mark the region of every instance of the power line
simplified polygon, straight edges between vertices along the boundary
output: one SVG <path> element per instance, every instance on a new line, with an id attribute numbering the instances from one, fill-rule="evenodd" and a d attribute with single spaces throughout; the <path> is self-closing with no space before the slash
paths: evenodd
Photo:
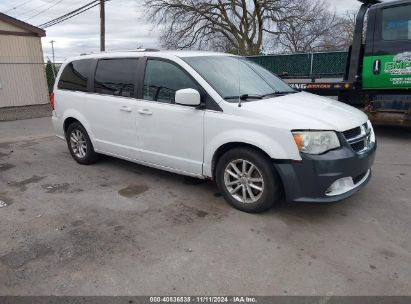
<path id="1" fill-rule="evenodd" d="M 65 0 L 60 0 L 58 1 L 52 5 L 45 9 L 26 19 L 23 21 L 27 21 L 47 11 L 53 7 L 57 5 L 63 1 Z"/>
<path id="2" fill-rule="evenodd" d="M 95 0 L 91 2 L 72 11 L 56 18 L 39 25 L 39 27 L 47 26 L 52 23 L 56 22 L 65 18 L 93 4 L 97 3 L 97 0 Z"/>
<path id="3" fill-rule="evenodd" d="M 42 24 L 37 27 L 39 27 L 44 29 L 55 25 L 72 18 L 96 6 L 97 6 L 101 4 L 97 1 L 93 1 L 86 5 L 71 12 Z M 109 1 L 110 0 L 105 0 L 105 2 Z"/>
<path id="4" fill-rule="evenodd" d="M 32 1 L 33 0 L 29 0 L 27 1 L 26 1 L 16 6 L 11 8 L 11 9 L 5 11 L 2 13 L 7 13 L 18 8 L 19 7 L 20 7 Z"/>
<path id="5" fill-rule="evenodd" d="M 19 18 L 17 19 L 21 19 L 21 17 L 26 15 L 32 12 L 36 12 L 37 11 L 41 8 L 45 6 L 49 5 L 58 0 L 52 0 L 44 3 L 43 4 L 31 9 L 29 9 L 21 13 L 20 14 Z"/>
<path id="6" fill-rule="evenodd" d="M 79 12 L 64 19 L 47 26 L 43 27 L 43 29 L 53 26 L 67 20 L 72 18 L 92 8 L 99 5 L 99 3 L 97 3 L 92 6 L 85 9 L 84 10 Z"/>

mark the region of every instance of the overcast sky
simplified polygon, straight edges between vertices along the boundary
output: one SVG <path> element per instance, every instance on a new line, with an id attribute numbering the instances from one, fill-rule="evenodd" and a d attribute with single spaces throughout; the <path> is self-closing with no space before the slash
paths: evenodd
<path id="1" fill-rule="evenodd" d="M 106 5 L 106 50 L 134 49 L 140 46 L 147 48 L 159 48 L 158 33 L 148 24 L 143 21 L 144 11 L 138 6 L 139 0 L 110 0 Z M 69 57 L 80 54 L 99 51 L 99 10 L 97 6 L 80 15 L 59 24 L 46 29 L 47 37 L 42 38 L 44 55 L 51 58 L 51 47 L 50 40 L 55 40 L 55 50 L 56 62 L 60 62 Z M 65 14 L 81 6 L 91 2 L 91 0 L 0 0 L 0 11 L 31 24 L 38 25 Z M 348 10 L 357 10 L 361 4 L 356 0 L 326 0 L 329 4 L 331 9 L 335 9 L 339 13 L 343 13 Z"/>

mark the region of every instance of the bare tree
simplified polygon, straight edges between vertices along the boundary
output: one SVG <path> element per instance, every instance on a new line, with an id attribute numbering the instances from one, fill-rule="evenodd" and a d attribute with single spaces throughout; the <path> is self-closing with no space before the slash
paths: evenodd
<path id="1" fill-rule="evenodd" d="M 354 33 L 357 15 L 357 11 L 347 11 L 340 19 L 339 26 L 338 24 L 337 37 L 338 37 L 336 45 L 340 48 L 343 49 L 348 49 L 351 44 L 352 44 L 354 36 Z M 364 22 L 364 28 L 367 23 L 368 22 Z"/>
<path id="2" fill-rule="evenodd" d="M 298 9 L 300 0 L 144 0 L 144 6 L 147 10 L 147 18 L 154 24 L 163 28 L 161 38 L 163 45 L 168 48 L 183 49 L 190 48 L 230 50 L 235 49 L 242 54 L 257 54 L 261 51 L 263 40 L 266 35 L 279 35 L 278 23 L 287 21 L 288 19 L 299 18 L 302 12 Z"/>
<path id="3" fill-rule="evenodd" d="M 290 52 L 309 52 L 317 50 L 335 49 L 337 41 L 332 38 L 336 36 L 335 30 L 339 27 L 342 20 L 333 12 L 329 8 L 325 1 L 326 0 L 304 0 L 299 2 L 298 9 L 300 18 L 290 18 L 279 22 L 278 27 L 280 33 L 277 40 L 283 51 Z"/>

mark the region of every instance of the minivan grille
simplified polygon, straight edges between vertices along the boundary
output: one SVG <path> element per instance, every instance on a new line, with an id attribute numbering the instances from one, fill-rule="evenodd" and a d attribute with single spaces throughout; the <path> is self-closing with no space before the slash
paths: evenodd
<path id="1" fill-rule="evenodd" d="M 352 149 L 356 152 L 358 152 L 364 149 L 365 148 L 365 144 L 364 140 L 361 140 L 361 141 L 351 144 Z"/>
<path id="2" fill-rule="evenodd" d="M 361 152 L 366 149 L 369 143 L 371 134 L 371 130 L 368 128 L 368 124 L 366 123 L 358 127 L 342 132 L 345 138 L 351 147 L 353 151 L 358 153 Z"/>
<path id="3" fill-rule="evenodd" d="M 360 135 L 361 133 L 361 127 L 357 127 L 352 129 L 351 129 L 343 132 L 344 135 L 347 140 L 352 139 L 350 138 L 354 138 Z"/>

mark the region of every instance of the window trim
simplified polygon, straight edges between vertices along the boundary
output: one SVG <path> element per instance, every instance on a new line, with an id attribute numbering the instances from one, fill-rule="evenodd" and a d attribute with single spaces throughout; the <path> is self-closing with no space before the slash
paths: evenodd
<path id="1" fill-rule="evenodd" d="M 375 42 L 376 40 L 376 36 L 378 33 L 379 29 L 375 26 L 377 17 L 376 9 L 375 9 L 370 8 L 368 12 L 368 20 L 366 26 L 365 40 L 362 42 L 365 44 L 364 51 L 364 56 L 372 56 Z"/>
<path id="2" fill-rule="evenodd" d="M 151 56 L 144 56 L 144 58 L 142 61 L 142 67 L 140 85 L 140 90 L 141 88 L 140 95 L 137 97 L 140 99 L 149 102 L 153 102 L 168 105 L 178 105 L 174 102 L 170 103 L 166 103 L 153 100 L 144 99 L 144 81 L 146 73 L 146 69 L 148 60 L 154 60 L 166 62 L 171 64 L 182 71 L 199 89 L 201 100 L 202 109 L 206 110 L 210 110 L 220 112 L 222 112 L 222 110 L 218 104 L 215 101 L 207 92 L 189 72 L 175 61 L 166 58 Z M 186 107 L 191 107 L 189 106 L 183 106 Z"/>

